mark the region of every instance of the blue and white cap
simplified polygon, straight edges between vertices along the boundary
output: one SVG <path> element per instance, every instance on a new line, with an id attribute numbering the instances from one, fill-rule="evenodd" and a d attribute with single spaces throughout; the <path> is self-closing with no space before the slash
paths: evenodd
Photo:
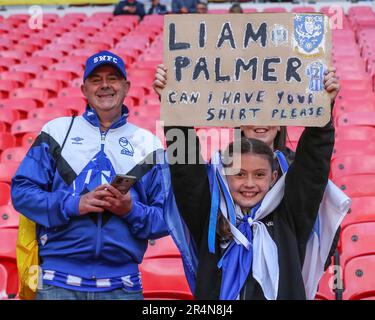
<path id="1" fill-rule="evenodd" d="M 111 65 L 117 68 L 124 77 L 126 80 L 126 73 L 125 64 L 123 60 L 118 56 L 108 51 L 102 51 L 100 52 L 95 54 L 88 58 L 86 62 L 85 69 L 83 77 L 83 81 L 85 81 L 90 74 L 91 74 L 94 69 L 102 65 Z"/>

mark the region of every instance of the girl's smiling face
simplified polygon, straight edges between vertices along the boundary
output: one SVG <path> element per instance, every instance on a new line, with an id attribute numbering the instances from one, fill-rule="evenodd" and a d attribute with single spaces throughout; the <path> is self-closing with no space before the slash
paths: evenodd
<path id="1" fill-rule="evenodd" d="M 242 154 L 238 153 L 233 155 L 233 163 L 241 163 L 238 173 L 231 175 L 227 175 L 227 179 L 230 192 L 235 203 L 239 205 L 242 209 L 247 210 L 253 207 L 264 198 L 266 194 L 277 179 L 277 171 L 272 171 L 272 169 L 269 161 L 265 156 L 248 153 Z M 235 157 L 242 157 L 239 159 L 235 159 Z"/>

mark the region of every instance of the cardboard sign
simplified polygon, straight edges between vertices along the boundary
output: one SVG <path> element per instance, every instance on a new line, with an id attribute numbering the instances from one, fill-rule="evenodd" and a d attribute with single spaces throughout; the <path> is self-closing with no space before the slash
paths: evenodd
<path id="1" fill-rule="evenodd" d="M 161 119 L 166 125 L 197 126 L 210 126 L 271 125 L 324 126 L 330 119 L 330 99 L 324 88 L 324 71 L 330 65 L 331 47 L 331 34 L 328 18 L 321 14 L 263 13 L 252 14 L 204 15 L 200 14 L 182 15 L 165 15 L 164 26 L 164 61 L 168 70 L 168 83 L 162 95 Z"/>

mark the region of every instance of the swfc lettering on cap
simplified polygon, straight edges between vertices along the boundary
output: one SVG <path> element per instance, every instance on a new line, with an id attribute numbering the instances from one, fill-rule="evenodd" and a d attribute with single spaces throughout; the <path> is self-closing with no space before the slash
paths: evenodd
<path id="1" fill-rule="evenodd" d="M 123 60 L 118 56 L 108 51 L 102 51 L 96 54 L 95 54 L 87 59 L 84 72 L 83 81 L 85 81 L 90 74 L 91 74 L 94 69 L 102 65 L 111 65 L 117 68 L 126 80 L 126 75 L 125 64 Z"/>

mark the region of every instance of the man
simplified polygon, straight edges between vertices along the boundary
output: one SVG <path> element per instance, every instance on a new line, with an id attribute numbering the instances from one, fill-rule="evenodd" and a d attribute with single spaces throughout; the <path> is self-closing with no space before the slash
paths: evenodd
<path id="1" fill-rule="evenodd" d="M 92 56 L 87 60 L 83 80 L 82 91 L 88 101 L 87 109 L 83 115 L 75 118 L 65 117 L 56 119 L 46 124 L 25 157 L 12 181 L 12 199 L 15 209 L 37 224 L 37 238 L 43 279 L 36 299 L 142 299 L 142 288 L 138 265 L 142 261 L 148 241 L 168 234 L 162 216 L 164 197 L 159 164 L 155 164 L 155 158 L 163 157 L 163 147 L 159 140 L 150 133 L 127 122 L 128 110 L 123 103 L 130 87 L 123 60 L 111 52 L 103 51 Z M 117 173 L 136 176 L 139 180 L 130 191 L 124 194 L 109 184 Z"/>
<path id="2" fill-rule="evenodd" d="M 136 0 L 126 0 L 124 1 L 120 1 L 116 6 L 114 11 L 114 15 L 138 15 L 141 20 L 145 15 L 145 13 L 144 4 L 139 2 Z"/>
<path id="3" fill-rule="evenodd" d="M 207 14 L 208 12 L 208 7 L 206 2 L 202 1 L 198 1 L 196 7 L 196 12 L 199 14 Z"/>
<path id="4" fill-rule="evenodd" d="M 191 13 L 196 13 L 197 2 L 199 2 L 196 0 L 172 0 L 172 13 L 178 14 L 179 13 L 184 13 L 182 14 Z"/>
<path id="5" fill-rule="evenodd" d="M 151 0 L 151 6 L 148 11 L 147 13 L 148 15 L 157 14 L 163 15 L 168 13 L 167 7 L 165 5 L 161 4 L 159 0 Z"/>

